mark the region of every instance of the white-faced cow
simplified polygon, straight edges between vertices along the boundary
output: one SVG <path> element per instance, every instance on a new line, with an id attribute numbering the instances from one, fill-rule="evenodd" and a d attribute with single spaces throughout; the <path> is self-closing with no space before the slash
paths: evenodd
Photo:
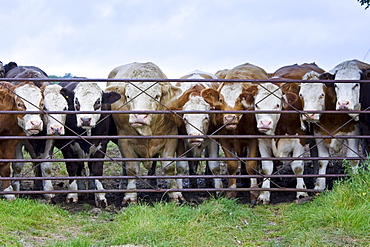
<path id="1" fill-rule="evenodd" d="M 43 100 L 41 90 L 32 83 L 22 83 L 16 86 L 10 83 L 2 82 L 0 88 L 0 107 L 2 111 L 38 111 L 42 108 Z M 1 114 L 0 119 L 0 135 L 29 135 L 38 134 L 43 129 L 43 123 L 39 114 L 33 114 L 22 113 L 18 114 Z M 19 144 L 19 140 L 1 140 L 0 150 L 1 158 L 8 159 L 14 158 L 16 146 Z M 10 177 L 10 162 L 2 162 L 0 165 L 0 173 L 2 177 Z M 13 191 L 13 187 L 11 186 L 9 181 L 4 181 L 2 186 L 5 191 Z M 9 200 L 15 199 L 15 195 L 8 195 L 4 196 Z"/>
<path id="2" fill-rule="evenodd" d="M 50 82 L 35 81 L 35 85 L 41 88 L 43 93 L 43 108 L 38 110 L 53 111 L 64 111 L 68 109 L 67 98 L 72 96 L 68 90 Z M 43 140 L 37 139 L 29 139 L 27 140 L 22 140 L 16 148 L 16 158 L 22 160 L 23 156 L 22 148 L 25 147 L 25 149 L 33 159 L 47 159 L 51 157 L 54 147 L 54 140 L 52 139 Z M 41 132 L 37 134 L 38 136 L 53 135 L 63 135 L 66 116 L 65 114 L 47 114 L 43 114 L 43 128 Z M 7 71 L 6 76 L 8 78 L 48 78 L 47 74 L 42 70 L 33 66 L 15 66 Z M 34 162 L 35 176 L 40 177 L 51 177 L 52 167 L 52 162 L 42 162 L 38 164 Z M 41 181 L 35 181 L 34 189 L 39 189 L 41 188 L 47 191 L 53 190 L 52 182 L 49 180 L 43 180 L 41 185 Z M 25 163 L 22 162 L 13 162 L 13 176 L 16 177 L 21 176 L 21 172 Z M 55 194 L 45 194 L 45 198 L 50 202 L 54 198 Z M 16 190 L 20 190 L 20 181 L 15 181 L 13 186 Z M 20 82 L 12 82 L 16 85 Z"/>
<path id="3" fill-rule="evenodd" d="M 69 110 L 77 111 L 91 111 L 95 113 L 86 113 L 68 114 L 66 120 L 66 135 L 69 136 L 79 135 L 83 137 L 87 135 L 98 136 L 108 135 L 110 118 L 102 111 L 110 109 L 110 104 L 121 98 L 118 94 L 113 92 L 108 93 L 104 93 L 100 87 L 94 82 L 70 82 L 60 84 L 73 93 L 73 97 L 69 97 Z M 62 140 L 56 140 L 56 146 L 61 149 L 65 159 L 78 158 L 104 158 L 108 141 L 106 138 L 88 140 L 81 138 L 82 139 Z M 81 176 L 85 170 L 84 162 L 72 162 L 66 162 L 67 169 L 69 176 Z M 84 189 L 83 181 L 79 180 L 80 184 L 71 178 L 69 185 L 69 190 L 74 190 L 77 192 L 67 194 L 67 202 L 77 202 L 78 198 L 77 189 Z M 89 175 L 94 176 L 103 176 L 103 162 L 99 161 L 88 161 Z M 95 193 L 95 201 L 97 206 L 107 206 L 107 201 L 105 197 L 105 193 Z M 103 184 L 97 179 L 89 182 L 89 189 L 103 190 Z"/>
<path id="4" fill-rule="evenodd" d="M 170 104 L 172 99 L 176 98 L 181 93 L 181 89 L 167 82 L 144 82 L 137 81 L 130 83 L 108 83 L 107 92 L 115 91 L 121 95 L 121 99 L 112 105 L 112 110 L 146 111 L 167 110 L 166 105 Z M 178 133 L 176 125 L 174 121 L 169 121 L 165 114 L 145 113 L 134 113 L 130 114 L 112 114 L 117 128 L 118 135 L 140 135 L 144 136 L 155 135 L 175 135 Z M 152 158 L 158 155 L 163 158 L 174 158 L 177 145 L 177 139 L 133 139 L 119 139 L 118 144 L 122 157 L 129 158 Z M 165 79 L 167 78 L 158 66 L 150 62 L 146 63 L 133 63 L 115 68 L 110 74 L 108 78 L 125 79 L 146 79 L 150 78 Z M 126 162 L 126 173 L 130 176 L 138 175 L 140 162 L 134 161 Z M 162 166 L 165 175 L 175 175 L 175 164 L 170 161 L 163 161 Z M 128 202 L 137 203 L 137 192 L 126 193 L 122 203 L 124 204 Z M 184 200 L 181 192 L 168 192 L 170 199 L 175 201 Z M 136 179 L 129 179 L 127 189 L 136 189 Z M 178 187 L 175 179 L 169 179 L 169 189 L 177 189 Z M 148 169 L 152 169 L 152 162 L 144 162 L 144 166 Z"/>
<path id="5" fill-rule="evenodd" d="M 305 132 L 302 126 L 299 114 L 281 113 L 255 113 L 256 117 L 257 127 L 260 132 L 271 136 L 271 139 L 259 138 L 259 150 L 262 157 L 300 157 L 304 152 L 305 140 L 297 138 L 279 139 L 274 137 L 274 135 L 303 135 Z M 290 110 L 301 109 L 302 107 L 297 95 L 293 92 L 283 92 L 280 87 L 272 83 L 260 83 L 262 84 L 250 86 L 255 90 L 251 90 L 251 94 L 254 98 L 254 101 L 248 102 L 249 105 L 253 103 L 256 111 L 279 111 L 283 109 Z M 295 160 L 290 163 L 293 172 L 297 175 L 302 175 L 304 170 L 304 165 L 302 160 Z M 273 161 L 269 160 L 262 160 L 262 172 L 266 175 L 271 175 L 273 171 Z M 262 191 L 257 199 L 267 205 L 270 201 L 270 191 Z M 297 178 L 296 189 L 307 189 L 303 178 Z M 270 179 L 264 178 L 262 188 L 270 188 Z M 297 198 L 308 196 L 307 192 L 297 191 Z"/>
<path id="6" fill-rule="evenodd" d="M 246 100 L 251 83 L 223 82 L 217 90 L 210 88 L 202 91 L 202 97 L 215 109 L 225 111 L 246 111 L 241 114 L 227 113 L 217 114 L 214 119 L 217 128 L 221 128 L 218 134 L 223 135 L 254 135 L 258 133 L 255 123 L 255 118 L 253 113 L 248 113 L 248 110 L 253 110 L 253 105 L 242 105 Z M 220 143 L 226 158 L 242 157 L 247 150 L 249 158 L 258 157 L 258 140 L 249 138 L 236 138 L 234 139 L 220 139 Z M 268 79 L 267 73 L 260 67 L 247 63 L 235 67 L 226 74 L 225 79 Z M 240 165 L 242 174 L 246 172 L 251 175 L 258 174 L 257 161 L 249 160 Z M 226 162 L 229 175 L 235 175 L 238 171 L 238 160 L 230 160 Z M 230 178 L 228 184 L 228 188 L 236 188 L 236 178 Z M 251 191 L 251 203 L 255 205 L 258 194 L 255 191 Z M 256 178 L 250 178 L 250 187 L 258 187 Z M 236 198 L 236 192 L 228 192 L 227 196 L 231 198 Z"/>
<path id="7" fill-rule="evenodd" d="M 204 152 L 208 154 L 208 157 L 214 158 L 218 158 L 218 144 L 216 140 L 209 138 L 200 138 L 199 136 L 212 134 L 216 130 L 214 125 L 211 120 L 212 116 L 208 113 L 200 113 L 192 114 L 187 113 L 181 114 L 180 118 L 174 118 L 179 127 L 179 135 L 188 135 L 193 137 L 189 139 L 187 138 L 179 141 L 177 153 L 178 156 L 195 157 L 201 157 Z M 188 79 L 190 82 L 180 82 L 175 85 L 182 89 L 182 94 L 174 102 L 174 109 L 186 111 L 210 111 L 212 106 L 204 100 L 201 95 L 202 90 L 209 88 L 217 89 L 219 85 L 218 83 L 204 82 L 192 82 L 191 79 L 200 79 L 204 80 L 211 79 L 217 79 L 214 75 L 201 71 L 197 70 L 181 77 L 180 79 Z M 198 167 L 199 161 L 194 161 L 196 162 L 182 160 L 176 162 L 178 174 L 183 174 L 189 165 L 189 175 L 195 175 Z M 209 161 L 207 164 L 206 174 L 209 170 L 214 175 L 220 175 L 220 166 L 219 161 Z M 215 188 L 222 188 L 222 181 L 218 178 L 214 178 L 214 184 Z M 191 187 L 197 187 L 196 180 L 190 178 L 190 183 Z M 178 186 L 182 189 L 182 179 L 178 179 Z"/>
<path id="8" fill-rule="evenodd" d="M 300 96 L 304 103 L 304 110 L 308 111 L 333 110 L 353 110 L 360 109 L 360 84 L 355 82 L 329 83 L 309 83 L 301 84 Z M 322 114 L 316 114 L 304 115 L 303 120 L 310 122 L 314 122 L 314 135 L 329 135 L 334 137 L 325 139 L 316 138 L 316 142 L 318 149 L 319 157 L 330 157 L 329 149 L 337 153 L 342 150 L 345 140 L 335 138 L 336 135 L 359 135 L 359 128 L 357 122 L 358 114 L 344 114 L 324 113 Z M 319 79 L 344 80 L 360 80 L 361 72 L 355 60 L 342 62 L 332 70 L 326 73 L 319 75 Z M 359 139 L 346 138 L 347 148 L 346 157 L 358 157 L 359 147 Z M 315 189 L 320 190 L 324 190 L 326 186 L 325 178 L 317 178 L 315 185 Z M 319 160 L 319 174 L 325 174 L 328 162 L 328 160 Z M 357 160 L 351 160 L 352 169 L 356 172 L 359 162 Z M 314 74 L 308 76 L 318 76 Z"/>

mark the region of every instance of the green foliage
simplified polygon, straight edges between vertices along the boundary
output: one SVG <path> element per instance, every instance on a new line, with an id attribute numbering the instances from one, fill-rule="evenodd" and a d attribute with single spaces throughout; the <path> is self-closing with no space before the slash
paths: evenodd
<path id="1" fill-rule="evenodd" d="M 361 5 L 361 6 L 365 5 L 365 11 L 368 7 L 369 9 L 370 4 L 370 0 L 357 0 Z"/>
<path id="2" fill-rule="evenodd" d="M 370 173 L 365 164 L 358 172 L 335 183 L 333 190 L 324 192 L 311 201 L 300 205 L 291 203 L 275 205 L 262 205 L 252 208 L 237 201 L 223 198 L 209 200 L 198 206 L 184 205 L 178 205 L 174 203 L 157 203 L 152 206 L 144 204 L 132 205 L 119 211 L 113 207 L 103 210 L 99 213 L 93 213 L 90 206 L 82 207 L 82 212 L 71 214 L 57 206 L 43 204 L 36 201 L 19 199 L 13 202 L 0 200 L 0 246 L 107 246 L 116 245 L 175 246 L 370 246 L 369 232 L 370 228 Z"/>

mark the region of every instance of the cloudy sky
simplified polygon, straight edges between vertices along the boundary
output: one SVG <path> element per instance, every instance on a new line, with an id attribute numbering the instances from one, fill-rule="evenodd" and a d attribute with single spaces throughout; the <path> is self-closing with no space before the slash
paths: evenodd
<path id="1" fill-rule="evenodd" d="M 247 62 L 260 66 L 268 72 L 272 72 L 283 66 L 296 63 L 315 62 L 326 71 L 343 61 L 355 58 L 370 63 L 370 34 L 369 30 L 370 16 L 370 9 L 366 10 L 355 0 L 189 0 L 62 0 L 0 0 L 2 8 L 0 18 L 2 24 L 1 41 L 2 46 L 0 60 L 5 64 L 13 60 L 20 65 L 33 65 L 41 68 L 50 75 L 62 76 L 66 73 L 92 78 L 106 78 L 110 71 L 117 66 L 133 62 L 144 62 L 151 61 L 157 64 L 169 78 L 178 78 L 186 73 L 197 69 L 213 73 L 220 69 L 231 68 Z"/>

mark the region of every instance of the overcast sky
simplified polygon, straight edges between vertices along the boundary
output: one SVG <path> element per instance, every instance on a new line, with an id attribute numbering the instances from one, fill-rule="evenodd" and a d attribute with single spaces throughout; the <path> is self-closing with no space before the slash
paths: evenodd
<path id="1" fill-rule="evenodd" d="M 231 68 L 247 62 L 260 66 L 268 72 L 272 72 L 283 66 L 296 63 L 315 62 L 325 70 L 329 70 L 341 62 L 355 58 L 370 63 L 370 54 L 366 56 L 370 48 L 370 9 L 366 10 L 355 0 L 98 0 L 1 0 L 1 42 L 2 46 L 0 60 L 5 64 L 13 60 L 20 65 L 31 65 L 38 66 L 50 75 L 62 76 L 66 73 L 92 78 L 106 78 L 110 71 L 117 66 L 133 62 L 144 62 L 151 61 L 158 65 L 169 78 L 178 78 L 186 73 L 197 69 L 212 73 L 220 69 Z"/>

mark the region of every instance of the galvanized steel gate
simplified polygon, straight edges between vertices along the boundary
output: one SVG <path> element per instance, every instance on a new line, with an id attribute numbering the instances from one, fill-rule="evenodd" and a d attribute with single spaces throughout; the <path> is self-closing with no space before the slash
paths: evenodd
<path id="1" fill-rule="evenodd" d="M 224 157 L 214 158 L 194 158 L 180 157 L 169 159 L 165 159 L 175 162 L 179 160 L 184 160 L 193 161 L 198 160 L 202 161 L 217 160 L 224 162 L 228 160 L 237 160 L 242 163 L 248 160 L 260 160 L 287 161 L 285 165 L 280 166 L 272 175 L 263 175 L 260 171 L 259 175 L 254 176 L 250 175 L 241 175 L 231 176 L 226 174 L 215 176 L 211 175 L 181 176 L 181 178 L 187 179 L 193 178 L 202 179 L 220 178 L 225 179 L 232 178 L 243 179 L 254 177 L 261 179 L 266 178 L 271 178 L 273 187 L 269 189 L 238 187 L 240 188 L 228 188 L 218 189 L 202 186 L 202 188 L 186 188 L 171 191 L 194 192 L 198 192 L 205 191 L 209 192 L 222 191 L 256 191 L 267 190 L 271 191 L 292 192 L 298 191 L 293 187 L 280 186 L 274 179 L 292 179 L 298 177 L 293 174 L 286 174 L 286 168 L 290 161 L 300 159 L 310 164 L 321 159 L 320 157 L 310 157 L 309 152 L 315 145 L 310 145 L 307 149 L 306 153 L 300 155 L 300 157 L 274 158 L 256 158 L 236 157 L 229 159 Z M 161 139 L 174 138 L 181 139 L 190 137 L 182 135 L 177 135 L 173 136 L 71 136 L 1 136 L 0 139 L 25 139 L 29 138 L 36 139 L 76 139 L 81 138 L 87 140 L 97 138 L 119 139 L 120 138 L 144 138 Z M 154 177 L 145 175 L 134 177 L 127 173 L 127 176 L 115 175 L 107 175 L 100 177 L 93 177 L 89 176 L 79 177 L 73 177 L 73 179 L 80 180 L 93 179 L 112 180 L 116 180 L 131 178 L 135 178 L 143 182 L 145 188 L 136 189 L 135 192 L 142 192 L 165 193 L 169 191 L 168 189 L 154 187 L 146 180 Z M 21 177 L 13 177 L 9 178 L 1 177 L 0 181 L 9 180 L 30 181 L 41 180 L 66 181 L 72 177 L 57 174 L 53 177 L 33 177 L 32 167 L 23 171 Z M 104 83 L 107 81 L 135 83 L 135 80 L 111 79 L 51 79 L 47 80 L 43 79 L 16 79 L 0 78 L 0 83 L 3 81 L 34 81 L 38 80 L 43 81 L 78 81 L 82 83 L 86 81 L 100 82 Z M 160 157 L 156 158 L 138 158 L 134 159 L 117 156 L 106 155 L 105 159 L 94 159 L 97 161 L 102 161 L 117 164 L 121 166 L 122 162 L 129 161 L 156 161 L 158 162 L 166 160 Z M 50 191 L 35 191 L 31 190 L 23 191 L 15 191 L 9 192 L 1 191 L 0 195 L 9 194 L 23 194 L 27 195 L 34 194 L 63 194 L 73 192 L 62 188 L 61 189 Z M 215 141 L 222 138 L 271 138 L 270 136 L 262 135 L 249 135 L 233 136 L 212 134 L 208 135 L 200 136 L 200 138 L 209 138 Z M 8 160 L 0 158 L 0 162 L 41 162 L 50 161 L 55 163 L 67 161 L 65 159 L 52 157 L 54 159 L 14 159 Z M 300 176 L 306 179 L 313 179 L 319 177 L 333 178 L 346 177 L 345 173 L 335 174 L 318 175 L 313 173 L 307 174 Z M 367 160 L 363 153 L 358 153 L 358 157 L 345 157 L 342 155 L 324 158 L 333 161 L 337 160 L 341 163 L 343 159 L 350 160 Z M 124 193 L 129 191 L 125 189 L 107 189 L 102 191 L 96 190 L 81 190 L 77 193 L 93 193 L 97 192 L 114 193 Z M 172 111 L 142 112 L 137 113 L 168 114 L 188 113 L 190 114 L 199 113 L 199 111 L 186 112 L 170 110 Z M 150 79 L 146 80 L 140 79 L 140 81 L 153 81 L 158 82 L 162 81 L 173 82 L 187 82 L 190 80 L 172 79 L 166 80 Z M 266 80 L 231 80 L 235 82 L 248 82 L 259 83 L 266 82 Z M 179 176 L 164 176 L 157 172 L 156 179 L 179 178 Z M 338 135 L 334 138 L 369 138 L 369 136 L 342 136 Z M 104 111 L 109 114 L 120 113 L 136 113 L 125 111 Z M 68 161 L 79 161 L 84 162 L 91 161 L 91 159 L 68 159 Z M 300 114 L 304 112 L 298 110 L 284 111 L 293 114 Z M 297 138 L 304 138 L 311 139 L 312 135 L 293 136 Z M 329 111 L 330 113 L 343 114 L 348 114 L 348 112 Z M 315 136 L 318 138 L 332 138 L 331 134 L 324 136 Z M 208 112 L 214 114 L 224 112 L 222 111 L 212 110 Z M 314 192 L 318 192 L 313 189 L 305 189 L 299 191 Z M 222 82 L 230 80 L 206 80 L 213 82 Z M 276 138 L 287 138 L 290 136 L 284 135 L 282 136 L 273 136 Z M 328 81 L 312 81 L 312 83 L 320 83 Z M 243 113 L 243 111 L 235 111 L 229 113 Z M 2 111 L 0 114 L 15 113 Z M 195 81 L 204 82 L 204 80 L 196 80 L 192 79 L 191 82 Z M 44 115 L 49 113 L 39 109 Z M 352 111 L 355 113 L 361 113 L 365 111 Z M 70 111 L 66 114 L 75 114 L 75 112 Z M 300 81 L 289 80 L 287 83 Z M 52 113 L 64 113 L 62 112 L 49 112 Z M 146 172 L 142 170 L 142 175 Z M 203 111 L 201 113 L 208 113 Z"/>

